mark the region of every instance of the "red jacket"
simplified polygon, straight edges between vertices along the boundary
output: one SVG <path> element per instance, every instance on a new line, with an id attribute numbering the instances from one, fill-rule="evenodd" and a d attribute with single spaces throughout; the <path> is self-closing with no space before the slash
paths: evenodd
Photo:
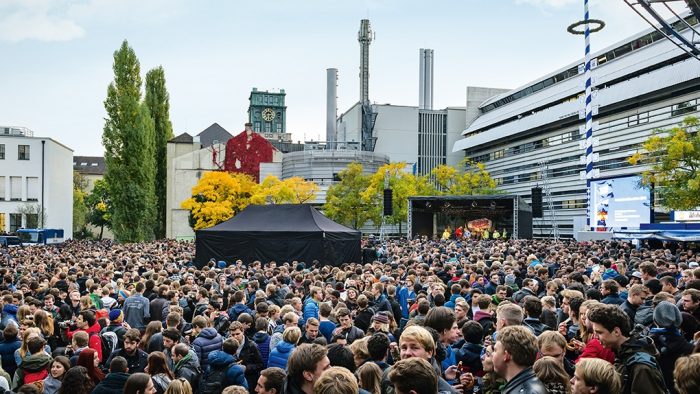
<path id="1" fill-rule="evenodd" d="M 596 338 L 591 338 L 587 343 L 579 357 L 577 358 L 576 363 L 583 358 L 599 358 L 607 361 L 613 364 L 615 359 L 615 353 L 610 349 L 603 347 L 599 340 Z"/>
<path id="2" fill-rule="evenodd" d="M 87 332 L 89 336 L 89 340 L 88 347 L 96 351 L 98 355 L 100 362 L 103 362 L 101 339 L 99 335 L 101 327 L 97 321 L 95 324 L 90 327 L 86 330 L 78 330 L 72 331 L 69 329 L 66 333 L 69 340 L 72 340 L 73 334 L 79 331 L 83 331 Z"/>

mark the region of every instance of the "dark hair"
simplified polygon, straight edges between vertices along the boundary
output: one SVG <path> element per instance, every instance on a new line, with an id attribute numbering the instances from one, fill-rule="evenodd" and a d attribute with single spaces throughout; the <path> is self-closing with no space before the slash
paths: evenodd
<path id="1" fill-rule="evenodd" d="M 286 376 L 285 370 L 275 367 L 271 367 L 261 371 L 260 375 L 265 377 L 265 382 L 264 387 L 266 391 L 270 391 L 275 388 L 277 394 L 281 394 Z"/>
<path id="2" fill-rule="evenodd" d="M 468 320 L 470 321 L 466 321 L 462 327 L 462 333 L 464 338 L 466 342 L 474 344 L 481 344 L 484 334 L 484 330 L 481 324 L 472 320 Z"/>
<path id="3" fill-rule="evenodd" d="M 149 354 L 147 361 L 148 363 L 148 371 L 151 376 L 156 375 L 161 373 L 167 375 L 171 379 L 175 378 L 167 365 L 166 358 L 163 352 L 157 351 Z"/>
<path id="4" fill-rule="evenodd" d="M 356 369 L 354 358 L 352 351 L 346 346 L 335 343 L 327 346 L 327 355 L 330 361 L 330 366 L 336 366 L 343 367 L 349 370 L 354 373 Z"/>
<path id="5" fill-rule="evenodd" d="M 25 384 L 20 387 L 17 390 L 17 394 L 42 394 L 43 392 L 37 385 L 30 383 L 29 384 Z"/>
<path id="6" fill-rule="evenodd" d="M 64 376 L 61 387 L 58 392 L 58 394 L 90 394 L 95 385 L 89 376 L 86 368 L 82 366 L 76 366 L 69 369 Z"/>
<path id="7" fill-rule="evenodd" d="M 386 356 L 390 346 L 390 341 L 387 335 L 383 333 L 379 332 L 372 335 L 367 341 L 367 346 L 370 357 L 374 360 L 379 361 L 383 360 Z"/>
<path id="8" fill-rule="evenodd" d="M 116 372 L 127 373 L 128 371 L 128 365 L 127 360 L 123 357 L 119 356 L 115 356 L 111 361 L 109 367 L 109 371 L 113 373 Z"/>
<path id="9" fill-rule="evenodd" d="M 123 390 L 123 394 L 144 394 L 150 380 L 151 380 L 151 376 L 147 374 L 143 373 L 133 373 L 127 380 L 124 386 Z"/>
<path id="10" fill-rule="evenodd" d="M 27 349 L 29 353 L 34 354 L 40 352 L 45 347 L 46 343 L 46 342 L 43 338 L 39 337 L 32 337 L 34 338 L 30 338 L 27 342 Z"/>
<path id="11" fill-rule="evenodd" d="M 124 335 L 124 340 L 128 340 L 134 342 L 139 342 L 141 338 L 141 335 L 139 330 L 134 328 L 130 328 L 132 329 L 127 330 Z"/>
<path id="12" fill-rule="evenodd" d="M 539 318 L 542 313 L 542 305 L 540 299 L 534 296 L 525 296 L 523 299 L 523 307 L 528 317 L 535 318 Z"/>
<path id="13" fill-rule="evenodd" d="M 16 339 L 19 333 L 18 328 L 13 324 L 9 324 L 4 328 L 3 332 L 3 336 L 5 340 L 5 341 L 12 340 Z"/>
<path id="14" fill-rule="evenodd" d="M 181 335 L 177 329 L 169 328 L 162 331 L 162 336 L 171 340 L 175 342 L 179 342 L 181 338 Z"/>
<path id="15" fill-rule="evenodd" d="M 442 333 L 446 330 L 450 330 L 454 324 L 456 318 L 453 310 L 449 308 L 445 307 L 437 307 L 430 310 L 427 314 L 424 323 L 425 326 L 435 329 L 438 333 Z"/>
<path id="16" fill-rule="evenodd" d="M 65 374 L 71 367 L 70 361 L 68 357 L 64 356 L 56 356 L 53 360 L 51 366 L 54 362 L 58 362 L 62 365 L 64 369 L 64 374 L 58 379 L 61 380 L 65 375 Z"/>
<path id="17" fill-rule="evenodd" d="M 616 326 L 620 329 L 622 335 L 629 338 L 631 327 L 630 319 L 627 314 L 617 305 L 602 305 L 592 309 L 588 313 L 588 319 L 593 323 L 599 324 L 607 330 L 612 332 Z"/>

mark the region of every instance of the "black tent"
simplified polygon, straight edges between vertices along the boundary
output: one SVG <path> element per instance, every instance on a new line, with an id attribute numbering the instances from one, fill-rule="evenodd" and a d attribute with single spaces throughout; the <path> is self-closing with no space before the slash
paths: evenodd
<path id="1" fill-rule="evenodd" d="M 212 227 L 196 231 L 196 265 L 201 267 L 212 258 L 230 263 L 238 259 L 248 264 L 256 260 L 266 263 L 272 260 L 279 262 L 296 260 L 308 264 L 317 259 L 322 265 L 338 265 L 351 262 L 361 262 L 360 245 L 361 232 L 341 225 L 329 219 L 308 204 L 281 204 L 279 205 L 250 205 L 231 219 Z"/>

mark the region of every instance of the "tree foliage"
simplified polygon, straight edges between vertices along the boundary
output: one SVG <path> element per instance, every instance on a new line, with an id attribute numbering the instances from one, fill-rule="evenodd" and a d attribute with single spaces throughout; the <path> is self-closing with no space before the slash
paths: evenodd
<path id="1" fill-rule="evenodd" d="M 368 188 L 370 181 L 370 176 L 363 173 L 363 166 L 359 163 L 350 163 L 347 168 L 343 170 L 338 174 L 340 181 L 329 187 L 326 196 L 326 202 L 323 208 L 325 215 L 338 222 L 356 229 L 359 228 L 372 218 L 375 201 L 364 199 L 360 195 Z"/>
<path id="2" fill-rule="evenodd" d="M 111 200 L 109 196 L 108 186 L 104 180 L 97 180 L 94 185 L 92 192 L 86 197 L 85 201 L 88 211 L 88 222 L 100 229 L 99 239 L 102 239 L 104 231 L 104 226 L 111 229 L 112 207 Z"/>
<path id="3" fill-rule="evenodd" d="M 700 207 L 700 136 L 698 132 L 699 120 L 694 117 L 687 117 L 681 124 L 666 130 L 657 130 L 643 145 L 644 152 L 637 152 L 628 159 L 631 164 L 647 164 L 650 168 L 642 172 L 642 184 L 646 186 L 655 186 L 663 205 L 670 209 L 679 210 L 688 210 Z"/>
<path id="4" fill-rule="evenodd" d="M 158 67 L 151 70 L 146 74 L 145 91 L 145 97 L 144 101 L 148 109 L 154 124 L 154 131 L 155 173 L 155 212 L 154 233 L 155 237 L 159 239 L 165 237 L 166 214 L 166 191 L 167 169 L 167 141 L 173 138 L 173 134 L 169 111 L 169 94 L 166 87 L 165 75 L 163 67 Z"/>
<path id="5" fill-rule="evenodd" d="M 113 211 L 111 219 L 113 231 L 117 240 L 121 242 L 137 242 L 152 239 L 155 210 L 155 174 L 154 123 L 145 104 L 141 102 L 141 82 L 139 62 L 132 48 L 124 41 L 121 47 L 114 54 L 114 81 L 109 85 L 106 99 L 104 103 L 107 114 L 102 139 L 105 150 L 105 159 L 106 167 L 105 178 L 111 199 Z"/>
<path id="6" fill-rule="evenodd" d="M 437 187 L 435 191 L 436 195 L 476 195 L 491 194 L 495 193 L 496 183 L 485 168 L 485 165 L 481 163 L 475 163 L 467 159 L 460 163 L 461 171 L 454 167 L 443 165 L 434 168 L 431 173 Z"/>
<path id="7" fill-rule="evenodd" d="M 192 190 L 192 197 L 182 202 L 181 207 L 190 211 L 190 225 L 196 230 L 210 227 L 227 220 L 234 216 L 250 204 L 259 205 L 270 203 L 276 204 L 287 203 L 304 203 L 313 199 L 318 188 L 313 182 L 307 182 L 300 178 L 290 178 L 282 181 L 272 175 L 265 178 L 261 184 L 257 184 L 248 174 L 220 171 L 204 173 L 198 184 Z"/>

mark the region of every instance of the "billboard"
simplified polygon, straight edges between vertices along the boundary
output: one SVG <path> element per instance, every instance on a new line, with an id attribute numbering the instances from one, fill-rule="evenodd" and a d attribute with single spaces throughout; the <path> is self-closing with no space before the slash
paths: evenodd
<path id="1" fill-rule="evenodd" d="M 591 227 L 601 230 L 615 228 L 639 228 L 640 223 L 651 223 L 651 189 L 640 185 L 641 176 L 634 175 L 622 177 L 593 180 L 589 181 L 589 218 Z"/>

